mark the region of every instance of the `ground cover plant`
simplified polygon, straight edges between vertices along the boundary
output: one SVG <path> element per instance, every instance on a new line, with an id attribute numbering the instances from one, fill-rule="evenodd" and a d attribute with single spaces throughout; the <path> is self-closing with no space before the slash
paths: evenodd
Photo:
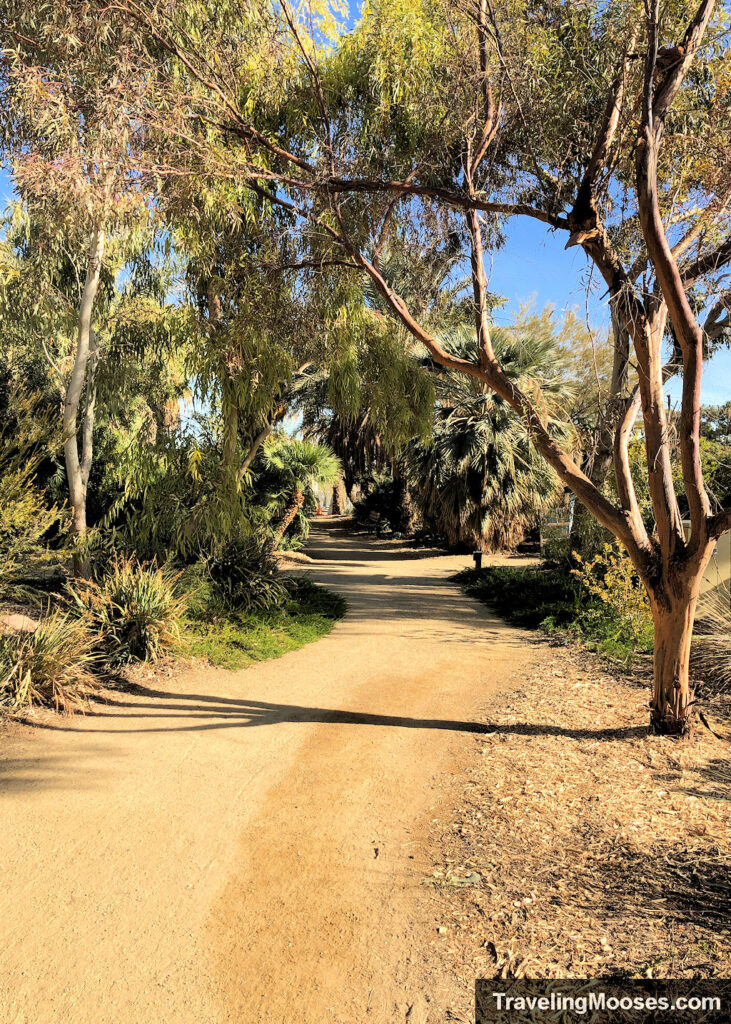
<path id="1" fill-rule="evenodd" d="M 169 565 L 159 566 L 155 563 L 140 563 L 132 556 L 115 555 L 100 575 L 99 581 L 79 581 L 67 588 L 71 600 L 89 634 L 95 637 L 100 662 L 110 668 L 127 662 L 146 660 L 153 661 L 179 643 L 182 618 L 190 596 L 180 589 L 181 572 Z"/>
<path id="2" fill-rule="evenodd" d="M 627 560 L 608 550 L 572 570 L 565 565 L 543 565 L 516 567 L 498 566 L 467 570 L 455 577 L 468 593 L 492 607 L 509 622 L 528 628 L 536 628 L 550 634 L 576 638 L 601 653 L 628 667 L 636 660 L 652 653 L 652 621 L 644 593 Z"/>
<path id="3" fill-rule="evenodd" d="M 96 675 L 98 660 L 96 645 L 99 635 L 87 628 L 87 624 L 72 613 L 56 611 L 43 616 L 32 629 L 6 634 L 0 633 L 0 711 L 17 712 L 34 705 L 45 706 L 68 712 L 83 708 L 86 699 L 98 686 Z"/>
<path id="4" fill-rule="evenodd" d="M 345 612 L 345 601 L 333 592 L 304 579 L 283 583 L 284 595 L 277 603 L 237 610 L 225 604 L 201 609 L 196 618 L 190 619 L 186 625 L 184 651 L 190 656 L 204 658 L 214 665 L 234 670 L 296 650 L 328 633 Z"/>

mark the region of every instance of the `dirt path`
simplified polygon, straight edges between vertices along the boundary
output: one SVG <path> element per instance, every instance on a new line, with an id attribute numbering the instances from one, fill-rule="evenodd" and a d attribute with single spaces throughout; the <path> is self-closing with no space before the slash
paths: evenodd
<path id="1" fill-rule="evenodd" d="M 516 633 L 446 581 L 468 558 L 428 557 L 350 534 L 335 520 L 316 529 L 309 553 L 318 558 L 314 576 L 348 598 L 349 613 L 327 638 L 307 648 L 242 672 L 207 671 L 176 675 L 146 692 L 116 695 L 81 719 L 40 718 L 34 727 L 12 727 L 3 739 L 0 763 L 0 1021 L 4 1024 L 333 1024 L 445 1021 L 465 1000 L 464 986 L 440 966 L 439 908 L 422 882 L 429 860 L 423 844 L 429 822 L 459 791 L 456 773 L 473 752 L 480 707 L 497 688 L 514 684 L 538 654 Z"/>

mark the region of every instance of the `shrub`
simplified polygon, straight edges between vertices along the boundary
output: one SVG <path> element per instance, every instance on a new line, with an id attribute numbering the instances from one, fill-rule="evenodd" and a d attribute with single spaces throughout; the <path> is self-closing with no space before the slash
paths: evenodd
<path id="1" fill-rule="evenodd" d="M 459 574 L 457 578 L 471 595 L 490 604 L 510 621 L 528 628 L 539 627 L 548 616 L 554 617 L 554 626 L 562 627 L 576 619 L 581 607 L 581 585 L 565 571 L 548 567 L 518 567 L 496 566 L 480 570 L 468 569 Z"/>
<path id="2" fill-rule="evenodd" d="M 227 544 L 219 554 L 210 557 L 208 561 L 208 573 L 213 586 L 215 596 L 228 610 L 267 610 L 279 607 L 288 597 L 287 580 L 280 575 L 270 547 L 253 538 L 246 538 Z"/>
<path id="3" fill-rule="evenodd" d="M 77 582 L 69 586 L 69 593 L 87 627 L 96 638 L 99 654 L 109 666 L 135 661 L 154 660 L 180 641 L 180 627 L 189 596 L 179 593 L 180 574 L 172 566 L 138 562 L 134 556 L 125 557 L 117 555 L 112 559 L 105 573 L 98 582 Z"/>
<path id="4" fill-rule="evenodd" d="M 33 705 L 52 706 L 59 710 L 71 711 L 82 707 L 86 694 L 96 685 L 91 671 L 95 657 L 95 638 L 78 618 L 71 615 L 56 612 L 40 620 L 35 631 L 0 635 L 0 707 L 9 710 L 16 710 Z"/>
<path id="5" fill-rule="evenodd" d="M 469 593 L 493 607 L 511 623 L 530 628 L 539 628 L 547 632 L 574 635 L 602 654 L 629 667 L 637 654 L 651 652 L 653 643 L 652 621 L 644 591 L 629 560 L 610 549 L 572 572 L 560 567 L 490 567 L 480 570 L 465 570 L 456 577 Z"/>
<path id="6" fill-rule="evenodd" d="M 551 563 L 568 565 L 572 562 L 571 544 L 570 537 L 565 529 L 552 525 L 545 528 L 541 534 L 541 553 L 545 560 Z"/>
<path id="7" fill-rule="evenodd" d="M 652 643 L 652 620 L 647 594 L 629 558 L 613 549 L 609 544 L 605 544 L 601 552 L 588 561 L 575 554 L 578 567 L 572 570 L 572 574 L 578 578 L 588 593 L 599 600 L 610 613 L 609 617 L 598 614 L 597 624 L 601 629 L 602 623 L 608 627 L 606 639 L 622 640 L 637 648 L 643 648 Z M 612 618 L 620 627 L 615 638 L 611 622 Z"/>

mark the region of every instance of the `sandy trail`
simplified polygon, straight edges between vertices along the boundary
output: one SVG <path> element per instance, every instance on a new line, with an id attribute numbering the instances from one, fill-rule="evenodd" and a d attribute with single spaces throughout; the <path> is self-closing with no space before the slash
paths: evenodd
<path id="1" fill-rule="evenodd" d="M 337 520 L 317 526 L 310 549 L 315 577 L 347 597 L 349 613 L 327 638 L 302 650 L 238 673 L 210 670 L 177 675 L 152 690 L 116 694 L 82 718 L 39 717 L 34 726 L 11 727 L 3 737 L 0 761 L 0 1023 L 7 1024 L 335 1024 L 445 1021 L 450 1006 L 465 1005 L 465 985 L 440 968 L 439 905 L 422 881 L 431 864 L 424 841 L 429 821 L 460 795 L 459 766 L 474 753 L 470 737 L 484 700 L 499 687 L 514 685 L 537 654 L 524 639 L 447 581 L 469 558 L 431 557 L 350 533 Z"/>

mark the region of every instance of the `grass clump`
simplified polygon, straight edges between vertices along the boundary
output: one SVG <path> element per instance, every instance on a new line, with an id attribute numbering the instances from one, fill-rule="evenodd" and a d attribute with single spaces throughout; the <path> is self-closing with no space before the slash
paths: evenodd
<path id="1" fill-rule="evenodd" d="M 243 668 L 253 663 L 281 656 L 299 648 L 327 634 L 345 613 L 345 601 L 337 595 L 307 580 L 291 580 L 287 583 L 285 599 L 276 607 L 233 610 L 223 604 L 210 607 L 188 623 L 186 651 L 193 656 L 203 658 L 218 666 L 234 670 Z"/>
<path id="2" fill-rule="evenodd" d="M 115 554 L 91 581 L 79 580 L 68 583 L 60 607 L 44 616 L 33 631 L 0 634 L 0 710 L 11 713 L 36 704 L 70 712 L 82 708 L 87 693 L 126 662 L 154 661 L 166 653 L 204 658 L 216 665 L 234 670 L 293 651 L 327 634 L 346 610 L 343 599 L 309 581 L 280 577 L 268 550 L 246 548 L 240 560 L 232 549 L 212 565 L 208 559 L 180 570 L 168 564 L 144 563 L 131 556 Z"/>
<path id="3" fill-rule="evenodd" d="M 703 681 L 704 690 L 710 693 L 731 695 L 731 600 L 728 583 L 701 598 L 691 646 L 691 665 L 694 675 Z"/>
<path id="4" fill-rule="evenodd" d="M 545 566 L 515 567 L 499 566 L 461 572 L 456 578 L 468 593 L 487 604 L 512 624 L 579 639 L 593 649 L 625 667 L 630 667 L 638 655 L 651 653 L 653 644 L 652 622 L 645 596 L 628 560 L 614 552 L 606 550 L 589 562 L 578 562 L 578 569 Z"/>
<path id="5" fill-rule="evenodd" d="M 72 712 L 81 708 L 87 695 L 95 686 L 93 671 L 96 659 L 95 638 L 82 620 L 72 615 L 57 611 L 41 619 L 33 631 L 0 635 L 0 708 L 9 711 L 17 711 L 30 706 L 43 706 Z"/>
<path id="6" fill-rule="evenodd" d="M 153 661 L 179 644 L 188 595 L 179 592 L 180 573 L 170 566 L 139 562 L 132 556 L 116 555 L 98 582 L 78 581 L 68 587 L 71 598 L 105 665 L 111 667 L 130 662 L 148 660 Z"/>

